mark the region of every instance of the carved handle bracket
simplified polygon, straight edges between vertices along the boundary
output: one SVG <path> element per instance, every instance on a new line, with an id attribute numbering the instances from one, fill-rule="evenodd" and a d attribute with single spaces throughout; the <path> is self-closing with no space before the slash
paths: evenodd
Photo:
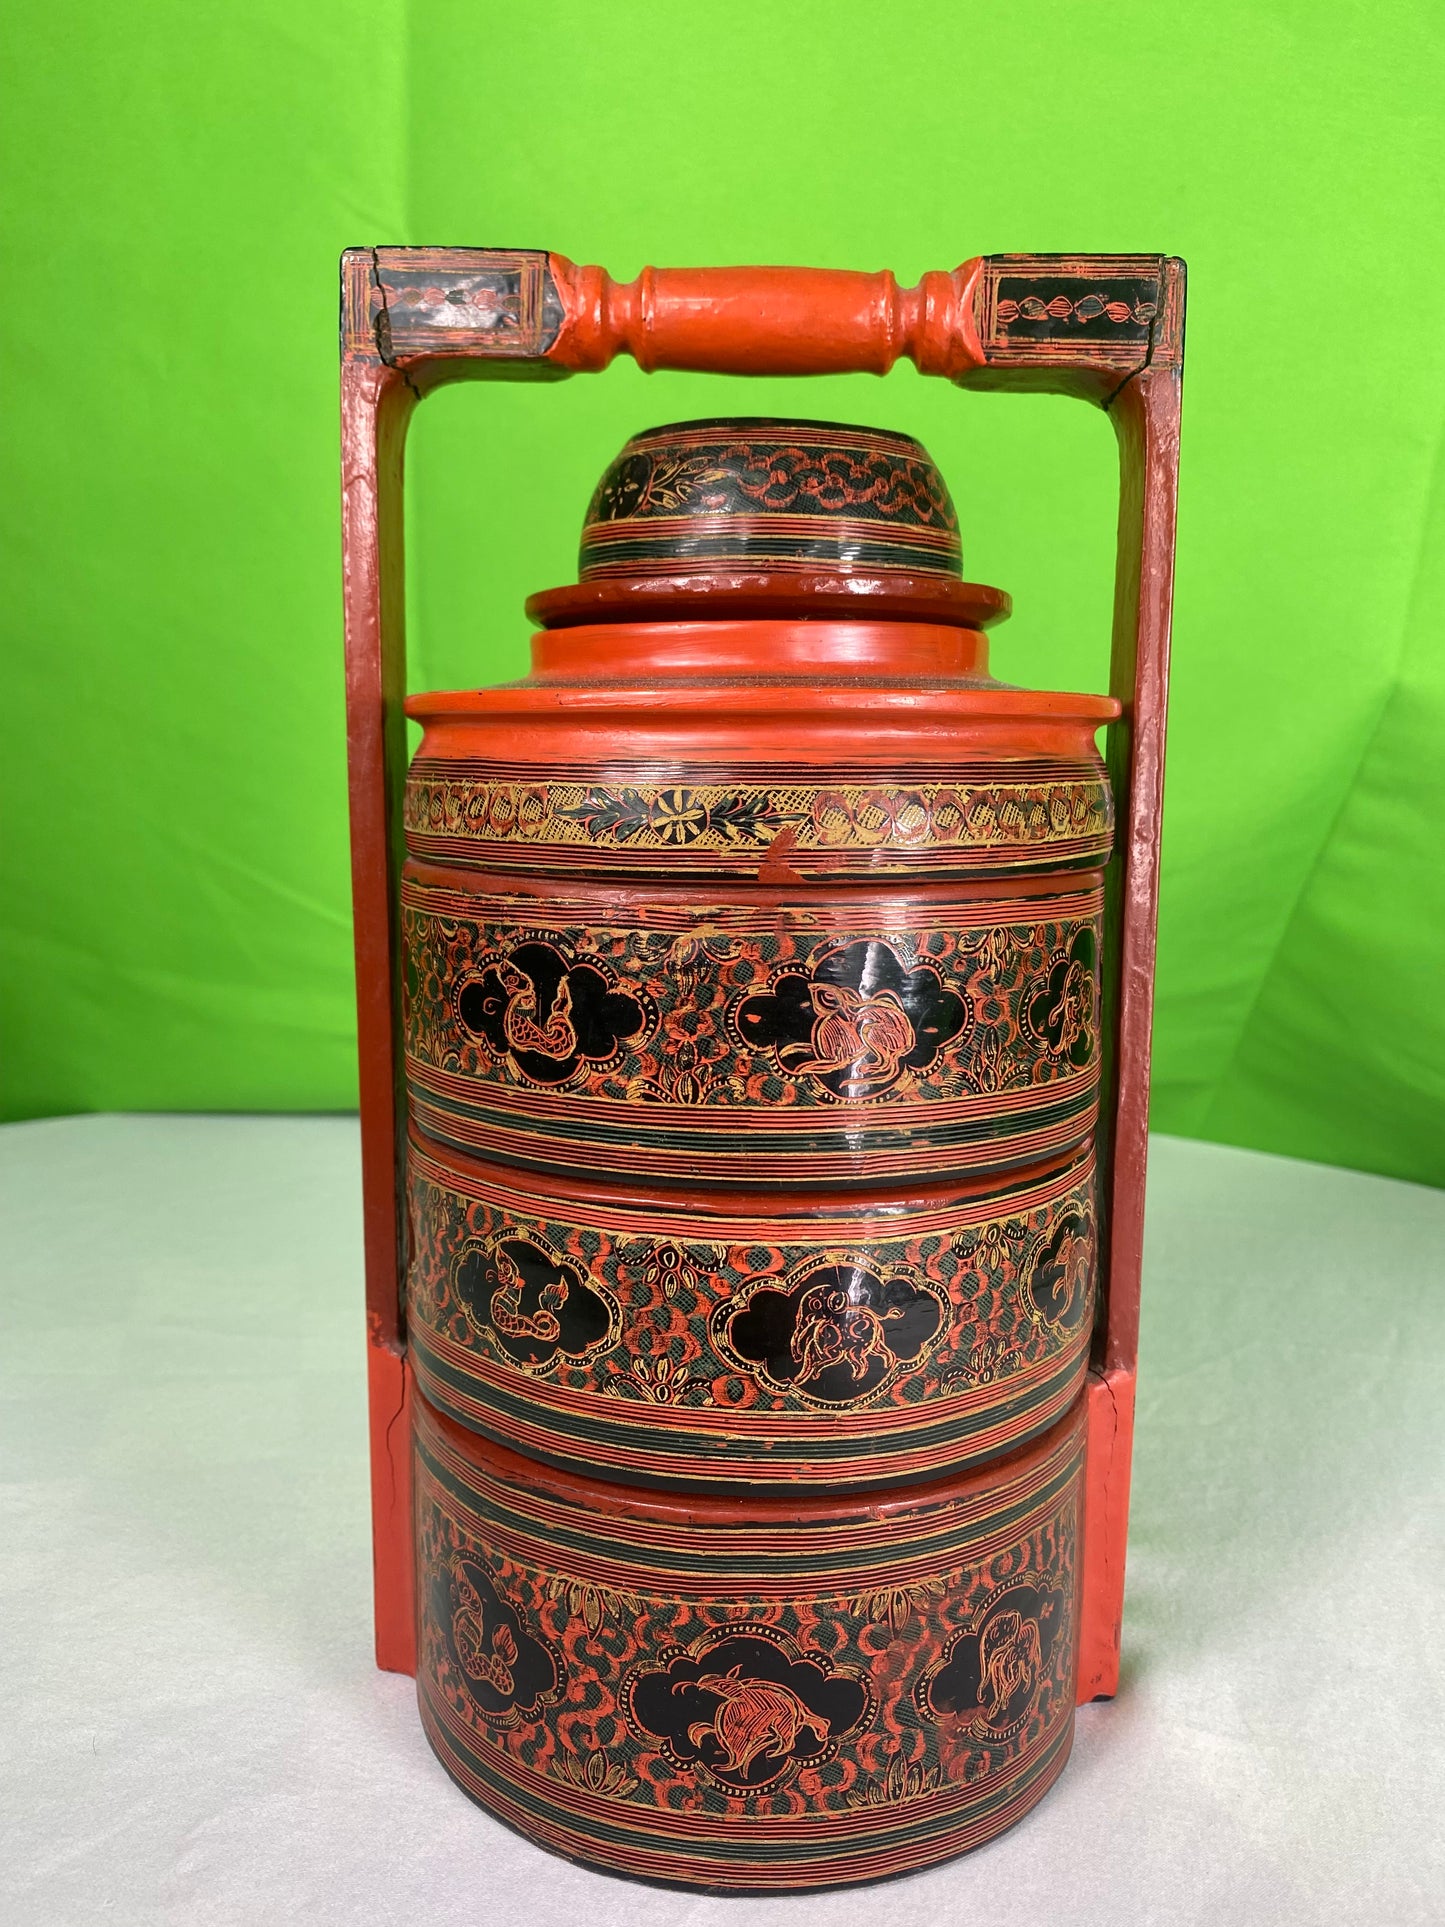
<path id="1" fill-rule="evenodd" d="M 348 362 L 376 362 L 402 370 L 419 391 L 446 380 L 594 371 L 625 353 L 643 367 L 771 376 L 887 371 L 902 357 L 924 372 L 971 386 L 1067 387 L 1102 399 L 1143 366 L 1180 359 L 1182 302 L 1174 294 L 1178 265 L 1161 256 L 989 256 L 922 276 L 916 287 L 902 288 L 892 273 L 772 267 L 645 270 L 631 283 L 542 250 L 350 249 L 343 260 L 343 355 Z"/>

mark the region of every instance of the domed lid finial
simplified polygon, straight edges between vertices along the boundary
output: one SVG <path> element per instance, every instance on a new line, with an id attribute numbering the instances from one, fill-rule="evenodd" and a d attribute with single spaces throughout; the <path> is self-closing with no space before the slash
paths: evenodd
<path id="1" fill-rule="evenodd" d="M 582 582 L 631 577 L 733 574 L 740 570 L 784 574 L 962 576 L 957 517 L 943 477 L 920 444 L 909 435 L 879 429 L 809 421 L 738 418 L 670 424 L 633 436 L 605 473 L 587 510 L 578 562 Z"/>
<path id="2" fill-rule="evenodd" d="M 803 617 L 907 621 L 984 628 L 1006 617 L 1011 601 L 1002 591 L 962 580 L 957 517 L 946 484 L 924 447 L 906 433 L 836 423 L 766 418 L 728 418 L 658 426 L 632 437 L 605 472 L 589 504 L 580 541 L 579 582 L 535 593 L 526 604 L 527 615 L 544 628 L 629 622 Z"/>

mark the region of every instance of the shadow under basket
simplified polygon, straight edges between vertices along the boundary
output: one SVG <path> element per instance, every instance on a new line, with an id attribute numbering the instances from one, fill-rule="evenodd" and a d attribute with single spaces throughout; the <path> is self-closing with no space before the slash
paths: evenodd
<path id="1" fill-rule="evenodd" d="M 579 1863 L 646 1881 L 713 1891 L 778 1892 L 848 1885 L 919 1870 L 991 1840 L 1038 1803 L 1066 1762 L 1073 1734 L 1084 1431 L 1082 1399 L 1039 1440 L 979 1468 L 894 1492 L 827 1498 L 795 1493 L 685 1496 L 619 1485 L 533 1462 L 455 1425 L 414 1398 L 419 1702 L 427 1736 L 447 1772 L 474 1800 L 527 1837 Z"/>

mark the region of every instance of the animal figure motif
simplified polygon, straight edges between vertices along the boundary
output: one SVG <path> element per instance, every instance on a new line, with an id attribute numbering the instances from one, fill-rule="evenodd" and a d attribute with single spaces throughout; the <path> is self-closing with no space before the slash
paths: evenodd
<path id="1" fill-rule="evenodd" d="M 793 1071 L 823 1076 L 845 1071 L 852 1096 L 867 1096 L 883 1091 L 898 1079 L 902 1059 L 916 1047 L 914 1028 L 896 993 L 890 989 L 868 996 L 843 984 L 811 983 L 808 990 L 814 1015 L 806 1057 L 789 1062 Z"/>
<path id="2" fill-rule="evenodd" d="M 486 1637 L 483 1600 L 459 1567 L 453 1573 L 459 1600 L 451 1621 L 453 1640 L 458 1658 L 465 1672 L 476 1682 L 490 1686 L 504 1699 L 514 1692 L 515 1678 L 512 1668 L 518 1656 L 516 1641 L 509 1627 L 502 1623 L 495 1629 L 489 1643 Z"/>
<path id="3" fill-rule="evenodd" d="M 578 1051 L 578 1039 L 572 1020 L 572 999 L 569 981 L 564 974 L 557 985 L 546 1024 L 537 1024 L 537 988 L 530 977 L 505 960 L 497 965 L 497 974 L 508 997 L 503 1019 L 503 1033 L 512 1051 L 532 1053 L 556 1061 L 565 1061 Z"/>
<path id="4" fill-rule="evenodd" d="M 998 1723 L 1010 1702 L 1019 1691 L 1031 1688 L 1038 1678 L 1042 1663 L 1039 1629 L 1036 1621 L 1010 1609 L 996 1614 L 985 1627 L 980 1642 L 980 1682 L 977 1701 L 989 1723 Z"/>
<path id="5" fill-rule="evenodd" d="M 1079 1038 L 1087 1032 L 1092 1013 L 1093 999 L 1093 975 L 1075 958 L 1069 962 L 1057 999 L 1047 1013 L 1046 1026 L 1051 1036 L 1057 1025 L 1058 1041 L 1056 1048 L 1060 1053 L 1068 1053 Z"/>
<path id="6" fill-rule="evenodd" d="M 905 1309 L 896 1306 L 881 1317 L 872 1307 L 851 1302 L 845 1285 L 832 1283 L 807 1289 L 800 1300 L 790 1350 L 798 1369 L 798 1378 L 806 1383 L 831 1367 L 845 1365 L 855 1384 L 862 1384 L 875 1360 L 890 1369 L 895 1359 L 885 1340 L 884 1324 L 903 1317 Z"/>
<path id="7" fill-rule="evenodd" d="M 498 1251 L 494 1259 L 499 1283 L 491 1301 L 489 1317 L 495 1331 L 508 1336 L 550 1342 L 560 1338 L 561 1328 L 556 1312 L 566 1303 L 567 1285 L 565 1280 L 554 1280 L 541 1288 L 537 1310 L 529 1315 L 521 1312 L 521 1298 L 524 1282 L 515 1264 L 504 1252 Z"/>
<path id="8" fill-rule="evenodd" d="M 728 1773 L 745 1777 L 754 1759 L 768 1755 L 786 1759 L 803 1730 L 812 1730 L 821 1745 L 829 1738 L 828 1720 L 812 1712 L 793 1691 L 780 1683 L 742 1679 L 740 1664 L 725 1674 L 702 1674 L 695 1683 L 697 1688 L 718 1695 L 722 1701 L 712 1721 L 697 1721 L 688 1726 L 688 1739 L 695 1748 L 710 1736 L 725 1755 L 719 1766 Z M 675 1694 L 689 1683 L 681 1680 L 672 1687 Z"/>
<path id="9" fill-rule="evenodd" d="M 1057 1261 L 1059 1268 L 1057 1289 L 1052 1295 L 1057 1308 L 1052 1315 L 1051 1322 L 1058 1324 L 1065 1322 L 1088 1289 L 1093 1247 L 1089 1238 L 1071 1233 L 1062 1242 Z"/>

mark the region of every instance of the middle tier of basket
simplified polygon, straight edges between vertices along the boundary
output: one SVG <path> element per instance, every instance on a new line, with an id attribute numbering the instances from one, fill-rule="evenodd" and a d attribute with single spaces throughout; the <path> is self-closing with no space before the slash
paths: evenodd
<path id="1" fill-rule="evenodd" d="M 504 1163 L 681 1184 L 796 1187 L 951 1180 L 1060 1157 L 1088 1139 L 1097 1116 L 1102 882 L 1098 874 L 882 889 L 646 888 L 493 879 L 410 863 L 402 890 L 406 1063 L 411 1116 L 430 1140 Z"/>
<path id="2" fill-rule="evenodd" d="M 1095 1299 L 1095 1178 L 1092 1146 L 1052 1164 L 993 1177 L 870 1195 L 649 1189 L 612 1180 L 604 1187 L 488 1165 L 445 1152 L 414 1135 L 407 1154 L 412 1250 L 407 1289 L 408 1343 L 417 1381 L 430 1402 L 457 1421 L 538 1458 L 582 1465 L 619 1480 L 722 1488 L 739 1482 L 843 1487 L 921 1479 L 1007 1451 L 1052 1423 L 1077 1394 L 1085 1375 Z"/>

